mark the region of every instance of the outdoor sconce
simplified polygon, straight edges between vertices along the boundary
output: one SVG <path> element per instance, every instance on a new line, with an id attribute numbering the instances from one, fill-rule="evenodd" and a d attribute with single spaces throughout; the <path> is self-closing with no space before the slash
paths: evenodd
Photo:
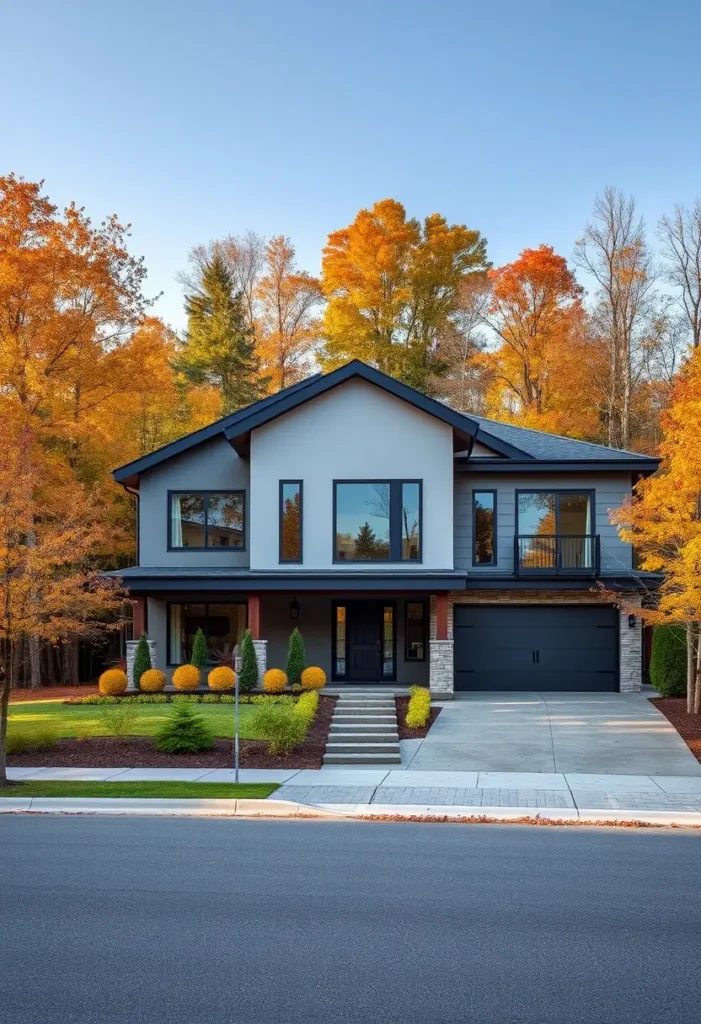
<path id="1" fill-rule="evenodd" d="M 298 620 L 299 616 L 299 605 L 295 597 L 290 604 L 290 618 L 294 621 Z"/>
<path id="2" fill-rule="evenodd" d="M 635 628 L 636 624 L 636 616 L 633 614 L 629 614 L 628 618 L 628 622 L 629 628 Z"/>

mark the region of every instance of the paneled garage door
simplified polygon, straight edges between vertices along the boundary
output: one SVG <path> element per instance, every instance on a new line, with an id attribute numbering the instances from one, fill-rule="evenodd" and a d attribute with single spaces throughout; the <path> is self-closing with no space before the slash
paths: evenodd
<path id="1" fill-rule="evenodd" d="M 477 606 L 456 605 L 454 609 L 455 665 L 455 690 L 535 691 L 617 691 L 619 687 L 618 652 L 618 613 L 615 608 L 604 606 Z"/>

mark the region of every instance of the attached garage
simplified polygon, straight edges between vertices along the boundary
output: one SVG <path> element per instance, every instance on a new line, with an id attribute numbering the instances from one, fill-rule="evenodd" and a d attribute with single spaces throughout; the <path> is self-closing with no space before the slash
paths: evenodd
<path id="1" fill-rule="evenodd" d="M 463 691 L 619 691 L 619 660 L 618 656 L 619 612 L 611 606 L 525 606 L 455 605 L 454 610 L 454 646 L 455 690 Z"/>

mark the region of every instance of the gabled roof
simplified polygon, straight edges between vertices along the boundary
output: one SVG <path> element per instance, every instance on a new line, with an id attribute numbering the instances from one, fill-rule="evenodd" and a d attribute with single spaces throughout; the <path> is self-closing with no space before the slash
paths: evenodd
<path id="1" fill-rule="evenodd" d="M 479 427 L 477 438 L 489 447 L 493 447 L 491 441 L 495 437 L 527 453 L 530 457 L 543 461 L 579 461 L 583 460 L 600 461 L 604 460 L 625 461 L 638 460 L 642 463 L 650 462 L 651 457 L 643 454 L 607 447 L 602 445 L 522 427 L 470 414 L 470 419 L 477 423 Z"/>

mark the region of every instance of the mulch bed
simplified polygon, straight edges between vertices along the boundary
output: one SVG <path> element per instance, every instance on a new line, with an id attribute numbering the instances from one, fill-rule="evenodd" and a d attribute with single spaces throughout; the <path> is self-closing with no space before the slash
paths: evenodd
<path id="1" fill-rule="evenodd" d="M 16 689 L 10 689 L 10 703 L 52 699 L 78 698 L 93 695 L 99 692 L 97 684 L 86 684 L 77 686 L 56 686 L 33 689 L 28 688 Z"/>
<path id="2" fill-rule="evenodd" d="M 438 707 L 431 707 L 429 721 L 423 728 L 408 728 L 405 723 L 406 716 L 410 697 L 398 696 L 395 699 L 398 723 L 398 733 L 400 739 L 412 739 L 425 738 L 432 725 L 442 709 Z"/>
<path id="3" fill-rule="evenodd" d="M 160 753 L 154 750 L 152 737 L 134 737 L 124 740 L 107 737 L 84 739 L 61 739 L 55 748 L 25 753 L 8 758 L 10 767 L 45 767 L 228 768 L 233 768 L 233 740 L 216 739 L 212 751 L 189 755 L 177 755 Z M 286 757 L 268 755 L 265 742 L 254 740 L 240 740 L 241 767 L 250 768 L 283 769 L 321 768 L 336 698 L 321 696 L 317 716 L 303 743 Z"/>
<path id="4" fill-rule="evenodd" d="M 655 706 L 671 723 L 686 743 L 698 761 L 701 762 L 701 715 L 691 715 L 686 712 L 686 697 L 682 698 L 658 698 L 651 701 Z"/>

